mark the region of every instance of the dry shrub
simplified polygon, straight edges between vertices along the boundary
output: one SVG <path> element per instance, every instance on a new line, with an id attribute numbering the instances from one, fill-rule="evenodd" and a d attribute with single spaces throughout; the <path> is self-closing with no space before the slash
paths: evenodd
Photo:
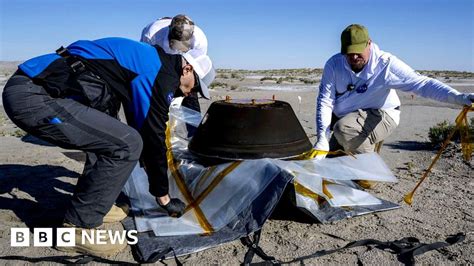
<path id="1" fill-rule="evenodd" d="M 442 122 L 437 124 L 429 129 L 428 136 L 430 140 L 430 141 L 434 146 L 438 146 L 442 144 L 453 130 L 454 130 L 455 126 L 456 125 L 452 124 L 445 120 L 445 121 Z M 470 118 L 469 129 L 469 133 L 471 143 L 473 141 L 474 133 L 474 118 Z M 460 142 L 460 138 L 459 129 L 454 135 L 451 140 L 451 141 Z"/>

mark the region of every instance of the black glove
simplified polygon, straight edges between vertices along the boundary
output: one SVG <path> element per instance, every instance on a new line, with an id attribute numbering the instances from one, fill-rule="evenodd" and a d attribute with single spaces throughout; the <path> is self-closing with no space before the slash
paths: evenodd
<path id="1" fill-rule="evenodd" d="M 169 216 L 179 218 L 183 213 L 185 209 L 186 205 L 180 199 L 176 198 L 171 198 L 169 202 L 165 205 L 159 205 L 167 211 Z"/>

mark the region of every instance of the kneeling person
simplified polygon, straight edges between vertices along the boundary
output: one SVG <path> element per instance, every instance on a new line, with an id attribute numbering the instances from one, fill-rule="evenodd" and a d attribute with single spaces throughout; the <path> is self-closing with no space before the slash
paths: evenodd
<path id="1" fill-rule="evenodd" d="M 104 216 L 108 213 L 140 157 L 149 177 L 150 193 L 156 197 L 157 202 L 167 210 L 170 216 L 180 216 L 186 205 L 177 198 L 170 198 L 168 191 L 167 162 L 166 156 L 165 133 L 169 105 L 174 97 L 188 95 L 194 91 L 199 91 L 204 98 L 209 98 L 208 86 L 215 76 L 211 61 L 207 56 L 200 61 L 178 55 L 167 54 L 160 47 L 121 38 L 106 38 L 93 41 L 78 41 L 53 53 L 33 58 L 20 65 L 18 71 L 8 80 L 3 92 L 3 103 L 6 113 L 15 124 L 30 134 L 66 149 L 77 149 L 86 152 L 87 158 L 83 173 L 78 180 L 70 205 L 66 211 L 64 221 L 65 226 L 89 229 L 99 227 L 103 222 Z M 75 251 L 99 255 L 115 254 L 122 249 L 124 245 L 92 245 L 85 247 L 78 247 Z M 128 125 L 121 122 L 116 118 L 121 103 L 124 107 Z"/>

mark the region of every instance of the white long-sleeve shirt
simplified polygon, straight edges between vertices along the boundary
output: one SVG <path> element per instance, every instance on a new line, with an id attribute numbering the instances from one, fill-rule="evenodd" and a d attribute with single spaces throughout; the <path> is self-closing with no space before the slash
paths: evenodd
<path id="1" fill-rule="evenodd" d="M 169 27 L 168 27 L 171 23 L 172 19 L 168 18 L 163 18 L 157 20 L 153 22 L 148 25 L 143 29 L 141 37 L 141 41 L 147 43 L 154 45 L 158 45 L 163 48 L 166 53 L 171 54 L 177 54 L 181 52 L 170 48 L 168 39 Z M 198 56 L 207 54 L 208 42 L 206 37 L 203 31 L 199 27 L 195 25 L 194 28 L 194 32 L 191 41 L 191 49 L 187 53 L 191 55 L 193 58 L 197 58 Z"/>
<path id="2" fill-rule="evenodd" d="M 399 59 L 389 53 L 380 50 L 376 44 L 372 42 L 370 55 L 367 65 L 358 73 L 354 73 L 343 54 L 336 54 L 327 61 L 325 65 L 317 99 L 316 122 L 318 140 L 315 146 L 316 149 L 328 150 L 329 146 L 328 142 L 332 112 L 338 117 L 342 117 L 359 109 L 384 109 L 398 125 L 400 118 L 400 111 L 395 108 L 401 105 L 395 89 L 414 93 L 421 96 L 444 102 L 459 103 L 454 100 L 460 93 L 454 89 L 434 79 L 419 74 Z M 360 93 L 356 91 L 363 86 L 367 86 L 367 90 Z M 348 91 L 348 85 L 353 84 L 355 89 Z"/>

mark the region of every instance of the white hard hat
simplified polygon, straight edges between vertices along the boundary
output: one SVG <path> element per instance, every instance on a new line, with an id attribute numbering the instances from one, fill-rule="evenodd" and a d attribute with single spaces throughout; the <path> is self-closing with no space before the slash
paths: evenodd
<path id="1" fill-rule="evenodd" d="M 209 89 L 208 88 L 216 76 L 216 72 L 213 66 L 211 59 L 206 55 L 202 55 L 195 57 L 197 58 L 192 57 L 189 53 L 183 53 L 181 54 L 190 65 L 192 65 L 195 72 L 199 78 L 199 80 L 194 82 L 199 82 L 200 90 L 201 95 L 206 99 L 210 99 Z"/>

